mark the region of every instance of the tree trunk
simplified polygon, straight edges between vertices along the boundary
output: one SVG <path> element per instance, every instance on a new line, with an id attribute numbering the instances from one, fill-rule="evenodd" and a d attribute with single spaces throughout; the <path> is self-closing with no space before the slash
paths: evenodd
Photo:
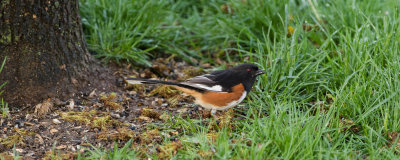
<path id="1" fill-rule="evenodd" d="M 5 92 L 1 96 L 14 107 L 27 105 L 31 106 L 45 99 L 53 97 L 58 97 L 62 99 L 84 92 L 90 92 L 91 86 L 103 88 L 113 87 L 112 84 L 98 83 L 107 81 L 106 75 L 101 76 L 105 71 L 98 67 L 97 63 L 93 61 L 87 49 L 83 36 L 79 11 L 78 0 L 0 0 L 0 62 L 7 56 L 6 64 L 0 76 L 0 84 L 6 80 Z"/>

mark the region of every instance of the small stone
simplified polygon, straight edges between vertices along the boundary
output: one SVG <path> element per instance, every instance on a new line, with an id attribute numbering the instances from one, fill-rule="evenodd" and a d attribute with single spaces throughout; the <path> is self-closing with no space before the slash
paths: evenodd
<path id="1" fill-rule="evenodd" d="M 136 126 L 133 125 L 129 128 L 132 130 L 136 130 Z"/>
<path id="2" fill-rule="evenodd" d="M 62 122 L 57 119 L 54 119 L 51 121 L 55 124 L 60 124 Z"/>

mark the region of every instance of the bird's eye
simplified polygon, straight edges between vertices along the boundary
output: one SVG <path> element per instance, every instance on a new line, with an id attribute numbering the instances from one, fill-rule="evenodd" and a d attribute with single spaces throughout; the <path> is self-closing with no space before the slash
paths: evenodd
<path id="1" fill-rule="evenodd" d="M 251 69 L 247 69 L 247 72 L 251 72 Z"/>

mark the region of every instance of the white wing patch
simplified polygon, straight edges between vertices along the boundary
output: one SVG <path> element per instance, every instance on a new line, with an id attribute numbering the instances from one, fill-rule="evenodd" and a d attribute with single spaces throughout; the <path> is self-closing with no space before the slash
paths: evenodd
<path id="1" fill-rule="evenodd" d="M 135 80 L 128 80 L 126 81 L 130 84 L 142 84 L 144 83 L 141 83 L 145 81 Z"/>
<path id="2" fill-rule="evenodd" d="M 199 76 L 188 79 L 185 82 L 181 83 L 187 85 L 192 86 L 198 88 L 199 88 L 211 91 L 222 92 L 222 88 L 223 89 L 221 85 L 214 85 L 210 86 L 211 84 L 215 84 L 215 82 L 207 77 L 205 76 L 213 76 L 209 74 L 207 74 L 205 75 Z"/>
<path id="3" fill-rule="evenodd" d="M 200 88 L 205 89 L 211 91 L 221 92 L 222 90 L 222 86 L 218 85 L 215 85 L 211 87 L 201 84 L 189 84 L 187 85 L 191 85 L 191 86 Z"/>

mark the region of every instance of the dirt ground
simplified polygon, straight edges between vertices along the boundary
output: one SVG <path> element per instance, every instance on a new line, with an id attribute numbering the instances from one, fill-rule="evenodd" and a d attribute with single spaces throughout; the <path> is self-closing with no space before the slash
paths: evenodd
<path id="1" fill-rule="evenodd" d="M 11 158 L 9 155 L 16 153 L 26 159 L 35 159 L 47 157 L 57 154 L 66 159 L 71 159 L 75 157 L 78 152 L 83 152 L 85 148 L 90 150 L 91 146 L 112 149 L 116 141 L 121 146 L 131 139 L 137 146 L 146 145 L 142 150 L 150 150 L 148 146 L 158 147 L 149 143 L 161 144 L 162 140 L 159 130 L 154 127 L 150 131 L 148 125 L 160 124 L 168 120 L 170 116 L 179 114 L 183 117 L 198 118 L 210 118 L 210 112 L 194 106 L 192 97 L 183 95 L 178 91 L 166 86 L 148 85 L 126 85 L 123 81 L 123 76 L 129 76 L 147 78 L 182 80 L 205 73 L 205 70 L 212 68 L 209 64 L 203 64 L 198 67 L 193 67 L 184 62 L 175 62 L 173 58 L 160 58 L 153 61 L 152 66 L 146 69 L 133 69 L 129 66 L 120 67 L 113 75 L 120 77 L 121 89 L 112 91 L 100 93 L 94 89 L 89 95 L 82 95 L 77 97 L 73 97 L 69 100 L 63 101 L 56 99 L 49 99 L 31 109 L 10 112 L 8 118 L 1 119 L 0 140 L 0 156 Z M 181 131 L 172 129 L 168 133 L 171 141 L 176 141 Z"/>

